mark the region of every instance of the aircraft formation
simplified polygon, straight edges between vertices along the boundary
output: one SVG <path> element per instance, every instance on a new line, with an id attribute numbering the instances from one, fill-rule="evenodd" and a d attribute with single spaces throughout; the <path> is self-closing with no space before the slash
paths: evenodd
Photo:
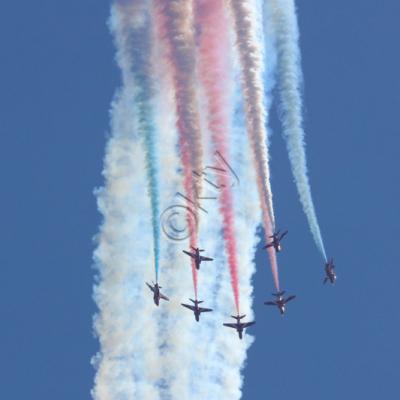
<path id="1" fill-rule="evenodd" d="M 280 291 L 277 293 L 272 293 L 275 299 L 263 302 L 265 305 L 269 305 L 277 307 L 281 315 L 284 315 L 286 311 L 286 304 L 297 297 L 295 295 L 291 295 L 285 298 L 285 291 Z M 245 314 L 241 315 L 230 316 L 237 321 L 233 323 L 223 323 L 223 326 L 235 329 L 238 333 L 239 339 L 243 339 L 243 333 L 245 329 L 255 324 L 255 321 L 245 322 L 240 321 L 247 316 Z M 199 322 L 201 314 L 205 312 L 212 312 L 212 309 L 198 306 L 205 301 L 189 299 L 193 304 L 189 304 L 181 303 L 182 306 L 192 311 L 197 322 Z M 272 240 L 264 246 L 263 249 L 273 248 L 277 253 L 282 251 L 281 239 L 288 234 L 287 230 L 282 233 L 279 230 L 269 237 Z M 201 263 L 207 261 L 213 261 L 213 258 L 203 256 L 199 254 L 206 250 L 192 247 L 192 252 L 183 250 L 184 253 L 194 259 L 195 266 L 197 270 L 200 270 Z M 332 258 L 326 262 L 324 267 L 325 275 L 323 282 L 325 285 L 328 281 L 333 285 L 336 281 L 335 266 L 333 262 L 333 258 Z M 161 299 L 169 302 L 169 298 L 161 293 L 160 289 L 163 288 L 157 282 L 152 285 L 146 282 L 146 284 L 153 293 L 153 300 L 156 306 L 159 306 Z"/>

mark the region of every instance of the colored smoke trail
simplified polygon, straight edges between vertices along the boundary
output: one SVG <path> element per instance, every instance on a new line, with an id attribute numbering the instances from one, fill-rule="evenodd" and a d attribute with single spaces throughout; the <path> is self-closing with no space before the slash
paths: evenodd
<path id="1" fill-rule="evenodd" d="M 259 48 L 259 44 L 255 39 L 255 11 L 252 3 L 246 0 L 230 0 L 230 2 L 236 33 L 236 39 L 241 67 L 243 92 L 247 128 L 254 157 L 255 166 L 257 173 L 257 181 L 266 242 L 270 242 L 270 237 L 273 233 L 275 225 L 275 221 L 272 200 L 268 162 L 268 153 L 266 127 L 266 108 L 264 102 L 262 78 L 262 63 L 260 57 L 261 52 Z M 279 282 L 277 261 L 274 249 L 269 248 L 268 252 L 273 276 L 276 289 L 279 290 Z"/>
<path id="2" fill-rule="evenodd" d="M 198 224 L 197 204 L 201 189 L 199 181 L 194 182 L 193 171 L 200 173 L 202 169 L 202 149 L 200 123 L 195 81 L 195 46 L 193 26 L 193 5 L 191 0 L 171 0 L 167 2 L 160 0 L 155 0 L 158 36 L 167 43 L 170 67 L 170 71 L 175 89 L 175 98 L 180 151 L 184 172 L 184 186 L 187 199 L 187 206 L 190 207 L 194 204 Z M 190 246 L 197 247 L 197 226 L 188 212 L 187 220 L 190 230 Z M 197 271 L 192 260 L 192 272 L 195 295 L 197 299 Z"/>
<path id="3" fill-rule="evenodd" d="M 148 294 L 144 282 L 147 278 L 151 253 L 149 246 L 152 240 L 151 213 L 147 196 L 136 196 L 146 185 L 146 174 L 142 166 L 146 161 L 141 144 L 143 140 L 138 112 L 132 105 L 137 98 L 136 80 L 132 68 L 131 38 L 148 23 L 142 2 L 136 2 L 127 10 L 119 10 L 122 3 L 118 2 L 112 9 L 110 23 L 117 47 L 117 60 L 122 72 L 123 84 L 114 101 L 111 113 L 111 128 L 112 134 L 107 145 L 104 166 L 105 187 L 97 191 L 98 206 L 103 218 L 94 255 L 98 274 L 93 295 L 99 310 L 94 320 L 94 328 L 100 342 L 100 352 L 91 360 L 96 369 L 95 384 L 91 394 L 95 400 L 105 400 L 121 398 L 144 398 L 154 400 L 159 399 L 156 383 L 161 374 L 158 352 L 153 352 L 157 345 L 157 321 L 154 307 L 148 298 Z M 142 240 L 137 240 L 136 232 L 140 232 Z M 146 327 L 146 338 L 141 332 Z M 142 311 L 133 315 L 135 309 Z"/>
<path id="4" fill-rule="evenodd" d="M 193 170 L 198 172 L 202 170 L 202 149 L 201 136 L 195 80 L 195 46 L 193 26 L 193 5 L 191 0 L 171 0 L 166 2 L 162 0 L 155 0 L 156 7 L 158 10 L 160 27 L 159 32 L 165 39 L 169 48 L 169 61 L 172 75 L 172 79 L 175 86 L 175 95 L 177 119 L 177 126 L 180 137 L 182 152 L 184 153 L 188 152 Z"/>
<path id="5" fill-rule="evenodd" d="M 311 189 L 307 172 L 306 158 L 302 112 L 302 99 L 301 92 L 302 82 L 301 59 L 299 45 L 299 33 L 294 0 L 271 0 L 271 22 L 275 30 L 276 42 L 278 57 L 278 79 L 280 99 L 280 116 L 283 127 L 283 135 L 286 141 L 288 152 L 293 174 L 301 202 L 305 213 L 315 242 L 326 262 L 326 253 L 312 198 Z"/>
<path id="6" fill-rule="evenodd" d="M 152 97 L 154 96 L 152 68 L 151 63 L 151 29 L 150 20 L 147 15 L 147 23 L 131 30 L 127 38 L 132 59 L 131 68 L 131 72 L 135 89 L 135 96 L 134 100 L 138 121 L 138 132 L 143 138 L 144 149 L 146 158 L 146 168 L 148 179 L 148 189 L 151 205 L 151 222 L 153 234 L 153 247 L 155 271 L 155 281 L 158 282 L 159 274 L 160 243 L 159 206 L 159 195 L 158 162 L 156 154 L 155 135 L 155 129 L 153 121 Z M 125 30 L 129 19 L 129 13 L 138 13 L 137 6 L 143 14 L 149 11 L 142 8 L 147 4 L 142 1 L 133 6 L 133 2 L 129 7 L 126 2 L 124 6 L 118 6 L 121 20 Z"/>
<path id="7" fill-rule="evenodd" d="M 275 227 L 269 179 L 266 124 L 267 120 L 265 93 L 269 96 L 272 85 L 271 77 L 275 63 L 270 63 L 268 45 L 262 50 L 261 0 L 231 0 L 239 51 L 233 52 L 232 19 L 228 18 L 224 0 L 113 0 L 111 27 L 117 47 L 117 60 L 122 72 L 123 84 L 113 103 L 111 124 L 112 134 L 107 145 L 104 167 L 105 187 L 97 192 L 98 206 L 104 218 L 98 237 L 98 246 L 94 255 L 98 273 L 93 295 L 100 311 L 93 322 L 100 341 L 100 351 L 92 360 L 97 372 L 92 394 L 95 400 L 127 399 L 171 400 L 240 399 L 243 382 L 243 369 L 247 351 L 253 340 L 251 328 L 239 341 L 236 331 L 222 326 L 232 312 L 232 289 L 237 310 L 246 314 L 246 321 L 253 321 L 253 293 L 252 276 L 255 271 L 255 251 L 258 244 L 257 227 L 262 221 L 267 239 Z M 190 232 L 189 245 L 198 247 L 198 237 L 214 262 L 203 264 L 199 285 L 201 301 L 214 312 L 201 315 L 199 323 L 195 322 L 192 314 L 180 306 L 192 293 L 187 257 L 181 253 L 187 246 L 186 240 L 172 239 L 167 234 L 157 241 L 156 237 L 166 233 L 164 224 L 160 229 L 153 224 L 160 212 L 178 206 Z M 153 272 L 149 267 L 154 252 L 156 270 L 160 265 L 162 292 L 171 299 L 155 306 L 150 292 L 144 283 Z M 196 191 L 200 187 L 204 197 L 211 193 L 204 176 L 218 185 L 219 202 L 212 205 Z M 275 250 L 269 249 L 269 256 L 277 290 L 279 285 Z M 192 260 L 192 276 L 197 299 L 197 271 Z M 211 166 L 226 168 L 224 159 L 233 170 L 219 174 Z M 192 219 L 184 206 L 194 210 L 197 220 Z M 187 202 L 177 199 L 176 193 L 184 193 Z M 261 78 L 265 72 L 268 82 L 264 85 Z M 147 184 L 150 197 L 142 193 Z M 259 10 L 257 18 L 253 7 L 256 3 Z M 200 211 L 200 202 L 209 213 Z M 263 59 L 269 64 L 264 72 Z M 236 79 L 239 67 L 241 79 Z"/>
<path id="8" fill-rule="evenodd" d="M 230 42 L 229 38 L 228 21 L 224 4 L 224 0 L 198 0 L 196 10 L 196 25 L 200 31 L 199 50 L 200 68 L 199 72 L 207 99 L 208 117 L 208 127 L 212 135 L 212 139 L 215 151 L 222 155 L 224 160 L 228 160 L 228 146 L 227 139 L 230 119 L 228 98 L 232 91 L 229 82 L 230 77 L 229 50 Z M 231 187 L 231 183 L 227 174 L 217 174 L 217 181 L 220 189 L 219 194 L 220 210 L 222 215 L 223 233 L 230 271 L 237 315 L 240 311 L 240 304 L 236 240 L 234 230 L 234 220 Z"/>
<path id="9" fill-rule="evenodd" d="M 164 294 L 170 298 L 170 302 L 164 302 L 158 309 L 156 318 L 159 327 L 158 346 L 153 351 L 158 352 L 160 357 L 158 366 L 162 371 L 162 376 L 158 383 L 161 399 L 170 399 L 193 398 L 190 383 L 193 361 L 193 349 L 196 344 L 197 333 L 193 332 L 193 314 L 186 312 L 180 304 L 189 297 L 193 297 L 193 284 L 187 256 L 182 253 L 183 249 L 187 250 L 187 241 L 175 241 L 165 235 L 165 226 L 163 224 L 160 262 L 162 269 L 162 285 Z M 154 40 L 155 56 L 154 61 L 156 93 L 154 100 L 156 110 L 155 123 L 160 133 L 160 142 L 162 150 L 159 155 L 160 167 L 160 190 L 163 195 L 160 197 L 161 207 L 163 211 L 176 204 L 184 205 L 181 198 L 176 197 L 177 192 L 184 193 L 182 186 L 182 164 L 179 152 L 179 136 L 176 129 L 175 102 L 175 96 L 174 87 L 166 68 L 165 62 L 158 62 L 165 59 L 167 50 L 163 41 Z M 185 235 L 188 231 L 185 209 L 180 208 L 180 213 L 177 220 L 179 227 L 185 226 Z"/>

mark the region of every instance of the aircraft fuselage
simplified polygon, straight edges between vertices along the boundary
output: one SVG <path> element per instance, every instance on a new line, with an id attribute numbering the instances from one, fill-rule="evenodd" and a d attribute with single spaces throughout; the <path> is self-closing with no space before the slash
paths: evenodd
<path id="1" fill-rule="evenodd" d="M 332 260 L 325 265 L 326 278 L 325 279 L 330 281 L 330 283 L 334 284 L 336 280 L 336 275 L 334 271 L 334 265 Z"/>
<path id="2" fill-rule="evenodd" d="M 153 297 L 154 303 L 158 306 L 159 306 L 160 296 L 160 292 L 158 287 L 156 286 L 154 289 L 154 293 Z"/>
<path id="3" fill-rule="evenodd" d="M 284 299 L 278 299 L 276 302 L 277 305 L 281 314 L 283 315 L 285 312 L 285 303 Z"/>

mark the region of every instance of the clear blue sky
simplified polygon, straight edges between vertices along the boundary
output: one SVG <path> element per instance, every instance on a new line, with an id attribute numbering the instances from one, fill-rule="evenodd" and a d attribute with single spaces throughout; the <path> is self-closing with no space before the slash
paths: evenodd
<path id="1" fill-rule="evenodd" d="M 282 399 L 393 399 L 398 398 L 400 317 L 397 294 L 400 281 L 398 257 L 400 223 L 399 208 L 400 200 L 398 156 L 400 138 L 397 120 L 400 97 L 399 71 L 400 3 L 394 0 L 306 1 L 299 2 L 299 6 L 305 87 L 307 146 L 311 180 L 318 214 L 329 255 L 335 256 L 338 276 L 337 287 L 322 287 L 323 265 L 314 246 L 292 182 L 286 151 L 275 119 L 272 152 L 273 186 L 278 223 L 290 231 L 280 260 L 282 285 L 298 296 L 283 319 L 273 310 L 262 305 L 272 289 L 271 275 L 263 253 L 258 254 L 258 271 L 255 277 L 256 344 L 251 348 L 245 373 L 244 400 Z M 98 350 L 91 333 L 91 319 L 95 309 L 91 296 L 93 273 L 91 269 L 92 237 L 96 232 L 100 217 L 96 210 L 92 189 L 102 184 L 101 172 L 110 101 L 119 81 L 119 73 L 113 61 L 114 50 L 106 24 L 110 2 L 103 0 L 42 1 L 38 2 L 8 2 L 3 5 L 0 20 L 1 73 L 0 78 L 0 171 L 1 192 L 0 224 L 0 317 L 0 397 L 9 400 L 32 399 L 88 399 L 94 375 L 88 359 Z"/>

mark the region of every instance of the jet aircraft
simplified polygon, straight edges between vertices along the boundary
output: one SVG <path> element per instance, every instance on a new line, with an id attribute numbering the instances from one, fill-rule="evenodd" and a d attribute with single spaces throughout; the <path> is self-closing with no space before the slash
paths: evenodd
<path id="1" fill-rule="evenodd" d="M 223 325 L 227 327 L 234 328 L 238 333 L 240 339 L 242 339 L 243 335 L 243 330 L 246 328 L 255 324 L 255 321 L 249 322 L 241 322 L 240 320 L 246 316 L 246 315 L 239 315 L 235 316 L 230 316 L 236 320 L 236 322 L 234 323 L 224 323 Z"/>
<path id="2" fill-rule="evenodd" d="M 276 300 L 274 301 L 267 301 L 263 303 L 267 305 L 272 305 L 277 306 L 282 316 L 285 312 L 285 304 L 292 300 L 296 297 L 295 295 L 289 296 L 289 297 L 285 299 L 284 296 L 285 291 L 280 291 L 282 292 L 274 293 L 273 294 L 276 298 Z"/>
<path id="3" fill-rule="evenodd" d="M 334 270 L 335 266 L 333 262 L 333 258 L 330 259 L 325 265 L 325 270 L 326 276 L 324 279 L 323 284 L 324 284 L 329 280 L 331 284 L 334 284 L 336 280 L 336 274 Z"/>
<path id="4" fill-rule="evenodd" d="M 202 249 L 192 247 L 194 253 L 184 250 L 182 251 L 186 254 L 193 258 L 194 258 L 196 267 L 196 269 L 200 270 L 200 265 L 202 261 L 212 261 L 213 259 L 214 258 L 205 257 L 200 255 L 200 251 L 201 252 L 205 251 Z"/>
<path id="5" fill-rule="evenodd" d="M 169 301 L 169 298 L 164 295 L 160 292 L 161 286 L 160 287 L 156 281 L 155 285 L 153 281 L 154 286 L 153 286 L 146 282 L 146 284 L 150 289 L 153 293 L 153 298 L 154 302 L 158 307 L 159 305 L 160 298 L 161 299 L 168 301 Z"/>
<path id="6" fill-rule="evenodd" d="M 213 311 L 212 309 L 199 307 L 199 304 L 204 302 L 197 300 L 189 299 L 193 304 L 194 302 L 194 306 L 187 304 L 181 303 L 182 306 L 187 308 L 194 312 L 195 317 L 196 321 L 199 321 L 200 314 L 203 312 L 209 312 Z"/>
<path id="7" fill-rule="evenodd" d="M 287 230 L 281 234 L 279 229 L 277 232 L 273 233 L 274 234 L 269 237 L 273 240 L 262 248 L 264 249 L 268 249 L 266 248 L 274 247 L 276 252 L 280 252 L 282 249 L 281 241 L 282 239 L 288 232 Z"/>

